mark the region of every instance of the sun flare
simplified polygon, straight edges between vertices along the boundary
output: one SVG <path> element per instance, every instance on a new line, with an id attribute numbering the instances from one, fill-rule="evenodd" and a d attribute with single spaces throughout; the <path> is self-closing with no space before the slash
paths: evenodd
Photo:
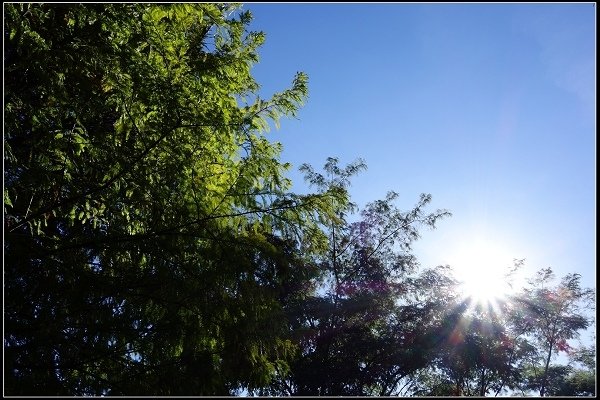
<path id="1" fill-rule="evenodd" d="M 493 303 L 509 294 L 512 290 L 506 279 L 506 275 L 513 265 L 513 256 L 501 245 L 485 239 L 475 239 L 466 242 L 456 250 L 450 261 L 450 265 L 453 269 L 456 277 L 460 282 L 465 297 L 470 297 L 475 303 Z"/>

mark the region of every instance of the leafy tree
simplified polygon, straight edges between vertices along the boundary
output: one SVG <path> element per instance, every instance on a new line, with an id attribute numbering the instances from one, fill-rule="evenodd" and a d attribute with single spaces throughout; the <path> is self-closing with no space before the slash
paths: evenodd
<path id="1" fill-rule="evenodd" d="M 400 381 L 414 371 L 427 365 L 430 351 L 435 345 L 435 328 L 441 323 L 433 317 L 446 303 L 453 284 L 445 275 L 443 270 L 429 270 L 417 275 L 418 264 L 411 252 L 411 245 L 419 236 L 418 229 L 422 226 L 434 227 L 436 222 L 450 213 L 442 210 L 427 214 L 423 211 L 430 201 L 430 195 L 422 195 L 418 204 L 409 212 L 402 212 L 393 204 L 399 195 L 392 192 L 384 199 L 368 204 L 360 214 L 358 221 L 350 222 L 357 210 L 353 203 L 331 201 L 336 214 L 321 221 L 324 230 L 328 232 L 329 243 L 327 252 L 314 259 L 316 270 L 314 290 L 298 301 L 287 303 L 286 310 L 290 322 L 291 336 L 300 349 L 287 374 L 280 376 L 258 394 L 297 395 L 389 395 L 398 393 Z M 347 192 L 351 176 L 365 168 L 361 160 L 341 168 L 336 158 L 328 158 L 324 174 L 316 172 L 308 164 L 302 167 L 308 182 L 316 186 L 322 194 L 331 191 L 343 194 Z"/>
<path id="2" fill-rule="evenodd" d="M 560 352 L 567 352 L 571 349 L 568 341 L 579 336 L 579 332 L 589 327 L 592 320 L 586 315 L 586 311 L 594 308 L 595 290 L 581 287 L 579 274 L 566 274 L 557 286 L 550 286 L 555 277 L 551 268 L 545 268 L 538 271 L 536 275 L 522 292 L 514 296 L 512 300 L 514 304 L 511 314 L 511 324 L 514 331 L 530 336 L 535 346 L 539 351 L 538 357 L 532 359 L 532 367 L 529 373 L 535 375 L 534 379 L 530 381 L 529 388 L 534 387 L 540 392 L 540 396 L 546 395 L 553 375 L 562 376 L 569 371 L 552 369 L 551 364 L 552 356 Z"/>
<path id="3" fill-rule="evenodd" d="M 492 308 L 481 305 L 467 307 L 451 334 L 444 340 L 437 357 L 426 377 L 429 385 L 418 385 L 420 394 L 439 395 L 497 395 L 507 391 L 520 390 L 523 394 L 532 390 L 539 390 L 541 395 L 572 395 L 589 393 L 593 385 L 586 385 L 595 379 L 595 369 L 578 370 L 571 367 L 550 364 L 552 356 L 559 352 L 571 354 L 573 358 L 593 364 L 590 360 L 595 354 L 594 350 L 584 348 L 576 354 L 567 341 L 577 337 L 579 332 L 589 326 L 591 320 L 585 315 L 585 311 L 593 304 L 594 290 L 581 288 L 578 274 L 567 274 L 555 288 L 550 285 L 554 276 L 550 269 L 542 269 L 520 293 L 500 301 Z M 522 260 L 516 260 L 515 269 L 522 265 Z"/>
<path id="4" fill-rule="evenodd" d="M 500 394 L 506 389 L 515 389 L 522 378 L 523 367 L 530 353 L 534 350 L 525 339 L 513 336 L 503 316 L 504 302 L 499 302 L 494 306 L 479 304 L 472 304 L 466 299 L 467 305 L 450 333 L 445 335 L 429 374 L 435 377 L 428 379 L 436 384 L 422 387 L 419 391 L 431 395 L 452 395 L 483 396 Z"/>
<path id="5" fill-rule="evenodd" d="M 307 94 L 307 77 L 298 72 L 291 88 L 262 101 L 256 94 L 259 86 L 250 73 L 265 35 L 246 31 L 252 15 L 227 4 L 5 4 L 4 258 L 5 390 L 10 395 L 206 395 L 233 393 L 239 387 L 261 387 L 292 356 L 293 344 L 284 338 L 283 310 L 279 301 L 290 285 L 300 286 L 305 277 L 304 261 L 296 252 L 295 238 L 303 236 L 306 250 L 316 251 L 325 241 L 317 218 L 331 212 L 331 198 L 340 197 L 335 192 L 298 196 L 289 193 L 290 182 L 283 176 L 288 166 L 279 160 L 281 145 L 269 141 L 264 132 L 282 116 L 294 116 Z"/>
<path id="6" fill-rule="evenodd" d="M 121 395 L 228 395 L 243 392 L 274 395 L 497 395 L 506 390 L 539 390 L 541 395 L 595 395 L 595 348 L 573 349 L 569 342 L 592 323 L 583 311 L 592 307 L 596 292 L 581 287 L 579 274 L 569 274 L 555 287 L 551 269 L 543 269 L 523 292 L 502 303 L 499 314 L 472 307 L 458 296 L 447 266 L 423 270 L 411 251 L 422 227 L 433 227 L 448 211 L 424 212 L 432 197 L 424 194 L 410 211 L 398 210 L 396 192 L 359 210 L 348 195 L 351 178 L 366 167 L 361 160 L 341 168 L 336 158 L 328 158 L 323 175 L 307 165 L 300 167 L 317 194 L 295 195 L 285 174 L 290 165 L 280 161 L 281 145 L 268 140 L 267 131 L 284 116 L 295 116 L 307 95 L 307 76 L 298 72 L 289 88 L 267 100 L 257 97 L 259 86 L 250 73 L 265 35 L 246 31 L 252 15 L 231 4 L 6 4 L 4 34 L 5 133 L 4 138 L 4 380 L 6 395 L 72 396 Z M 569 352 L 573 366 L 552 365 L 552 357 L 559 352 Z"/>
<path id="7" fill-rule="evenodd" d="M 550 365 L 547 371 L 545 393 L 546 396 L 595 396 L 595 373 L 589 370 L 577 369 L 569 365 Z M 530 368 L 524 382 L 527 388 L 531 390 L 539 389 L 542 384 L 540 380 L 543 375 L 536 373 L 535 368 Z"/>
<path id="8" fill-rule="evenodd" d="M 577 349 L 571 349 L 568 354 L 570 363 L 567 365 L 552 365 L 548 366 L 547 382 L 545 394 L 549 396 L 595 396 L 596 390 L 595 355 L 595 346 L 588 347 L 582 346 Z M 535 365 L 528 369 L 529 373 L 525 380 L 527 388 L 535 390 L 540 387 L 541 374 L 537 373 Z M 581 367 L 577 367 L 578 363 Z"/>

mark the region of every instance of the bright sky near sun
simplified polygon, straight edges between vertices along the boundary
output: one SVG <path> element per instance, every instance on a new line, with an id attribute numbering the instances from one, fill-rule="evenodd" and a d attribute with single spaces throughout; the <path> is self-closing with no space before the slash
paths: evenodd
<path id="1" fill-rule="evenodd" d="M 596 245 L 595 171 L 596 103 L 595 5 L 591 3 L 537 4 L 291 4 L 266 4 L 248 3 L 243 6 L 255 15 L 251 28 L 266 32 L 266 44 L 259 50 L 260 60 L 253 70 L 265 97 L 288 87 L 296 71 L 305 71 L 309 77 L 309 99 L 296 120 L 283 120 L 280 131 L 272 131 L 269 138 L 284 144 L 283 159 L 295 166 L 290 175 L 297 191 L 307 191 L 296 168 L 305 161 L 320 169 L 328 156 L 336 156 L 344 165 L 361 156 L 369 168 L 354 180 L 351 192 L 358 205 L 384 197 L 388 189 L 400 192 L 400 208 L 410 209 L 423 191 L 434 196 L 430 209 L 446 208 L 454 215 L 440 223 L 435 231 L 425 231 L 414 249 L 424 267 L 447 264 L 486 276 L 486 267 L 501 260 L 510 265 L 513 258 L 524 258 L 527 272 L 551 266 L 559 277 L 570 272 L 581 273 L 585 287 L 595 287 Z"/>

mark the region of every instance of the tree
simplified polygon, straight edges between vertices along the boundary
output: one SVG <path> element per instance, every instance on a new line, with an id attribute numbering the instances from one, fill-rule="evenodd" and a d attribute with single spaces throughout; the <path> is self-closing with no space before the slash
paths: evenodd
<path id="1" fill-rule="evenodd" d="M 576 348 L 571 348 L 568 354 L 569 365 L 551 364 L 548 368 L 545 391 L 546 396 L 595 396 L 596 390 L 595 357 L 595 345 L 589 347 L 583 346 Z M 538 371 L 539 367 L 532 365 L 528 370 L 524 380 L 525 386 L 529 389 L 540 389 L 542 376 Z"/>
<path id="2" fill-rule="evenodd" d="M 595 373 L 589 370 L 577 369 L 569 365 L 550 365 L 547 370 L 545 392 L 545 396 L 595 396 Z M 528 389 L 534 390 L 539 389 L 542 383 L 540 382 L 541 375 L 537 374 L 533 367 L 528 370 L 529 373 L 525 380 L 525 384 Z"/>
<path id="3" fill-rule="evenodd" d="M 534 350 L 527 341 L 514 335 L 507 324 L 503 314 L 504 303 L 500 301 L 493 307 L 481 304 L 472 304 L 468 298 L 459 317 L 451 331 L 444 335 L 428 378 L 431 383 L 422 386 L 419 391 L 429 395 L 450 395 L 483 396 L 500 394 L 506 389 L 516 389 L 522 378 L 523 367 L 530 353 Z"/>
<path id="4" fill-rule="evenodd" d="M 289 193 L 290 182 L 283 175 L 289 166 L 279 160 L 282 145 L 270 142 L 264 134 L 272 121 L 277 125 L 281 116 L 294 116 L 307 94 L 307 76 L 298 72 L 290 88 L 265 101 L 257 97 L 258 84 L 249 73 L 265 35 L 246 31 L 252 15 L 227 4 L 5 4 L 4 267 L 5 391 L 11 395 L 209 395 L 233 393 L 238 388 L 263 386 L 294 351 L 291 342 L 285 340 L 280 299 L 287 285 L 303 279 L 303 261 L 294 250 L 294 236 L 311 236 L 314 249 L 323 241 L 317 218 L 328 213 L 334 193 L 300 196 Z"/>
<path id="5" fill-rule="evenodd" d="M 427 215 L 424 210 L 432 198 L 428 195 L 422 195 L 417 205 L 408 212 L 401 211 L 393 204 L 399 196 L 391 191 L 384 199 L 368 204 L 362 211 L 357 221 L 350 222 L 358 208 L 346 201 L 331 201 L 335 214 L 321 221 L 322 227 L 329 234 L 327 251 L 315 256 L 313 263 L 316 271 L 314 289 L 303 297 L 284 306 L 290 323 L 290 336 L 300 349 L 286 374 L 276 377 L 270 387 L 256 392 L 265 395 L 396 395 L 400 389 L 400 380 L 428 364 L 431 351 L 436 345 L 436 329 L 442 320 L 433 318 L 446 305 L 453 283 L 440 269 L 418 272 L 418 263 L 411 251 L 411 245 L 419 236 L 419 227 L 433 227 L 439 219 L 449 215 L 447 211 L 441 209 Z M 316 186 L 321 193 L 337 192 L 345 199 L 351 177 L 366 167 L 361 160 L 340 168 L 337 158 L 329 158 L 325 165 L 325 174 L 318 173 L 306 164 L 302 167 L 308 182 Z"/>
<path id="6" fill-rule="evenodd" d="M 511 323 L 515 331 L 530 336 L 539 352 L 539 357 L 531 359 L 533 364 L 531 371 L 535 376 L 533 387 L 539 390 L 541 396 L 546 395 L 549 383 L 551 379 L 551 373 L 556 375 L 558 370 L 551 368 L 552 356 L 560 352 L 567 352 L 571 349 L 568 341 L 579 336 L 579 332 L 589 327 L 591 322 L 585 311 L 593 309 L 595 298 L 595 290 L 581 287 L 579 274 L 566 274 L 557 286 L 550 286 L 554 278 L 554 274 L 551 268 L 545 268 L 538 271 L 535 278 L 529 281 L 529 286 L 524 288 L 522 292 L 514 296 L 512 300 L 514 304 L 511 317 Z M 563 375 L 569 371 L 561 371 L 558 375 Z"/>

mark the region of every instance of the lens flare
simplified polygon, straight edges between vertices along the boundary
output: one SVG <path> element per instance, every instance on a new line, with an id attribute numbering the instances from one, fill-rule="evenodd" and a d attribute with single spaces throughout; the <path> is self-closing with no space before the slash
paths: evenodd
<path id="1" fill-rule="evenodd" d="M 503 298 L 512 291 L 506 275 L 513 265 L 513 256 L 500 244 L 484 239 L 474 239 L 466 242 L 457 249 L 450 259 L 450 265 L 453 269 L 456 277 L 460 281 L 464 297 L 470 298 L 472 302 L 480 304 L 493 303 Z"/>

